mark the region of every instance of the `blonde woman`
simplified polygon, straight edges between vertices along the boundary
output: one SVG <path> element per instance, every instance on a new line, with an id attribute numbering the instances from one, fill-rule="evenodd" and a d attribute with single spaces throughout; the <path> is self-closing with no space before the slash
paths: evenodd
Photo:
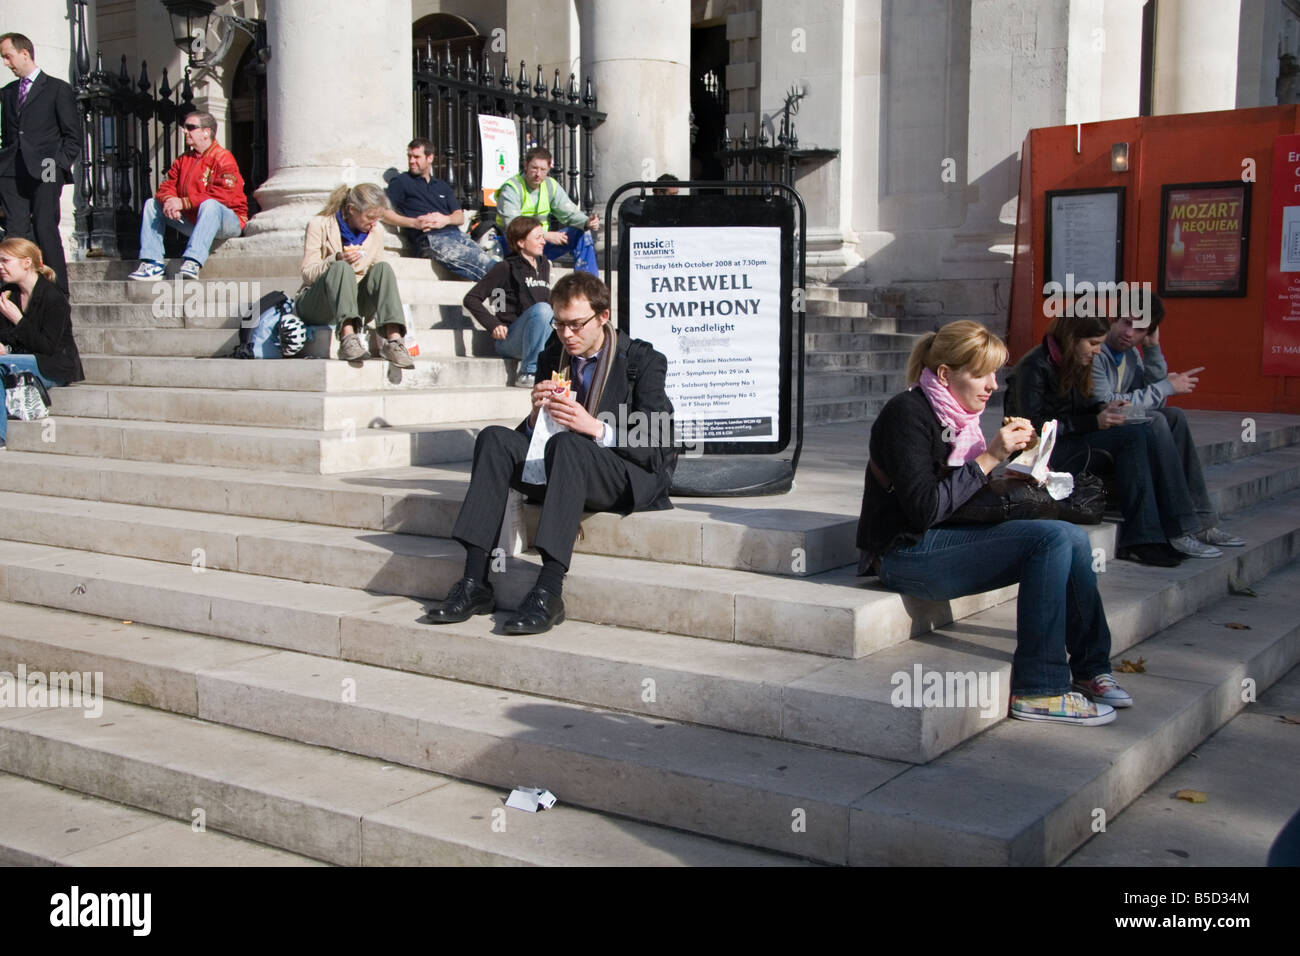
<path id="1" fill-rule="evenodd" d="M 27 239 L 11 238 L 0 242 L 0 342 L 0 365 L 7 365 L 11 372 L 27 371 L 32 373 L 47 387 L 61 386 L 85 379 L 73 336 L 69 299 L 55 284 L 55 271 L 44 264 L 40 249 Z M 0 382 L 0 448 L 4 445 L 7 432 L 7 418 L 3 412 L 4 388 Z"/>
<path id="2" fill-rule="evenodd" d="M 350 188 L 345 185 L 336 188 L 319 214 L 308 222 L 302 266 L 303 286 L 296 301 L 296 312 L 307 325 L 333 325 L 339 339 L 339 359 L 350 362 L 365 360 L 370 354 L 363 335 L 368 317 L 373 316 L 382 341 L 380 355 L 398 368 L 415 367 L 404 343 L 406 328 L 395 274 L 383 258 L 384 233 L 378 224 L 390 204 L 382 187 L 367 182 Z"/>
<path id="3" fill-rule="evenodd" d="M 1019 583 L 1016 648 L 1013 659 L 1010 716 L 1091 726 L 1114 721 L 1114 708 L 1131 706 L 1132 700 L 1108 672 L 1111 637 L 1092 565 L 1092 549 L 1086 533 L 1076 525 L 1050 520 L 1015 520 L 998 524 L 944 526 L 947 519 L 985 484 L 990 471 L 1031 442 L 1034 430 L 1021 418 L 1003 425 L 986 444 L 978 420 L 997 386 L 994 372 L 1008 360 L 1005 344 L 978 323 L 959 320 L 921 338 L 911 353 L 906 374 L 911 388 L 890 400 L 873 424 L 857 542 L 863 554 L 863 572 L 877 568 L 882 585 L 930 600 L 945 600 Z"/>

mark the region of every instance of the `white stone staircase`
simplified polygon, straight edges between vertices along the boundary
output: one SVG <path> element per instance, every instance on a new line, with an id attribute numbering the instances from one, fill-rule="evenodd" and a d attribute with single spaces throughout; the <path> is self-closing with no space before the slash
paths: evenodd
<path id="1" fill-rule="evenodd" d="M 1250 631 L 1225 630 L 1223 621 L 1293 599 L 1300 519 L 1300 418 L 1255 415 L 1255 442 L 1242 441 L 1241 414 L 1192 413 L 1214 497 L 1249 547 L 1166 571 L 1111 561 L 1101 579 L 1117 657 L 1146 658 L 1147 673 L 1124 676 L 1139 704 L 1099 731 L 1005 721 L 1015 589 L 939 604 L 903 598 L 851 573 L 868 424 L 829 424 L 810 429 L 794 493 L 766 499 L 680 499 L 672 512 L 586 518 L 564 594 L 570 620 L 542 638 L 504 637 L 488 617 L 434 629 L 416 621 L 459 575 L 464 553 L 447 536 L 463 495 L 477 423 L 518 418 L 524 393 L 506 387 L 508 367 L 447 313 L 465 285 L 432 281 L 422 261 L 398 264 L 403 296 L 443 328 L 399 384 L 378 360 L 357 368 L 332 360 L 242 361 L 180 357 L 208 354 L 210 329 L 175 328 L 162 356 L 118 347 L 157 338 L 128 331 L 92 293 L 120 303 L 141 293 L 113 278 L 120 263 L 74 266 L 77 336 L 105 351 L 82 348 L 89 382 L 55 391 L 52 422 L 10 423 L 9 450 L 0 453 L 0 671 L 102 671 L 108 700 L 96 721 L 73 709 L 0 708 L 0 789 L 24 809 L 0 824 L 0 862 L 135 863 L 149 846 L 179 862 L 772 864 L 777 863 L 1057 863 L 1088 836 L 1094 807 L 1113 815 L 1238 709 L 1243 676 L 1264 688 L 1300 659 L 1300 630 L 1285 613 Z M 996 674 L 998 698 L 994 707 L 894 707 L 892 675 L 916 669 Z M 519 784 L 549 787 L 561 805 L 536 817 L 501 809 L 506 790 Z M 536 557 L 525 553 L 496 581 L 502 606 L 513 606 L 534 578 Z M 1114 525 L 1090 529 L 1096 547 L 1113 551 Z M 214 261 L 220 270 L 284 269 L 284 265 Z M 68 819 L 88 820 L 79 839 L 62 837 Z M 812 335 L 863 337 L 881 334 L 848 329 Z M 196 809 L 209 832 L 193 833 Z"/>

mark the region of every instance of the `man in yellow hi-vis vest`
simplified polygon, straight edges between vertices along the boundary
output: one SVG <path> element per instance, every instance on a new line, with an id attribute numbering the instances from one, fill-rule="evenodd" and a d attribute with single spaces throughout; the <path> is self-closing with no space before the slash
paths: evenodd
<path id="1" fill-rule="evenodd" d="M 552 160 L 550 152 L 542 147 L 535 147 L 526 152 L 523 171 L 500 185 L 495 196 L 497 211 L 496 224 L 498 237 L 504 240 L 505 231 L 511 220 L 521 215 L 533 216 L 552 228 L 545 233 L 547 259 L 555 260 L 566 254 L 573 254 L 575 270 L 598 274 L 594 246 L 589 230 L 597 230 L 601 224 L 599 214 L 593 214 L 589 217 L 570 199 L 558 181 L 549 176 Z"/>

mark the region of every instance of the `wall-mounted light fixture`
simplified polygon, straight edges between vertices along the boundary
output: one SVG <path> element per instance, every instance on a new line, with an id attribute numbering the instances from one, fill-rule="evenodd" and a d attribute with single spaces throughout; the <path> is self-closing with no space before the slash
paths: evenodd
<path id="1" fill-rule="evenodd" d="M 1129 169 L 1129 144 L 1126 142 L 1112 144 L 1111 151 L 1110 167 L 1112 172 L 1127 172 Z"/>

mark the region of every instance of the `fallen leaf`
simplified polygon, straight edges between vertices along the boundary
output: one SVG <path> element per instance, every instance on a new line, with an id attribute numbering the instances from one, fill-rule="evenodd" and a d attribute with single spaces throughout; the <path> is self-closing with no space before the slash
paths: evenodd
<path id="1" fill-rule="evenodd" d="M 1285 723 L 1300 725 L 1300 719 L 1284 715 L 1277 715 L 1279 720 Z"/>
<path id="2" fill-rule="evenodd" d="M 1229 587 L 1229 593 L 1237 596 L 1258 597 L 1258 594 L 1251 588 L 1247 586 L 1243 586 L 1239 587 Z"/>
<path id="3" fill-rule="evenodd" d="M 1204 792 L 1196 790 L 1186 789 L 1181 789 L 1174 795 L 1176 799 L 1181 799 L 1193 803 L 1204 803 L 1208 801 L 1208 795 Z"/>
<path id="4" fill-rule="evenodd" d="M 1121 664 L 1117 671 L 1123 673 L 1141 673 L 1145 672 L 1145 658 L 1139 658 L 1136 662 L 1126 659 L 1122 659 Z"/>
<path id="5" fill-rule="evenodd" d="M 1235 622 L 1225 623 L 1224 626 L 1230 629 L 1237 630 L 1247 630 L 1252 629 L 1251 626 Z"/>

